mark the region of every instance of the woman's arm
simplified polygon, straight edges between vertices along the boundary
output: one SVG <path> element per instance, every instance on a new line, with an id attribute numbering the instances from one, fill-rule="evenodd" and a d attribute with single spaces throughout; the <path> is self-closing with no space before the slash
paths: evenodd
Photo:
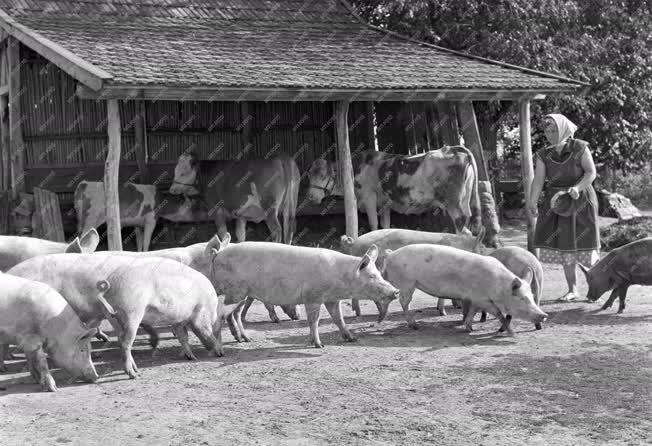
<path id="1" fill-rule="evenodd" d="M 530 192 L 530 196 L 527 202 L 527 207 L 532 210 L 536 210 L 538 201 L 544 185 L 546 174 L 546 168 L 544 163 L 540 156 L 536 156 L 536 167 L 532 184 Z"/>
<path id="2" fill-rule="evenodd" d="M 572 198 L 577 199 L 579 196 L 579 192 L 588 188 L 592 184 L 596 177 L 596 170 L 592 156 L 588 148 L 586 148 L 582 154 L 581 165 L 584 171 L 584 174 L 580 180 L 575 186 L 571 188 L 570 193 Z"/>

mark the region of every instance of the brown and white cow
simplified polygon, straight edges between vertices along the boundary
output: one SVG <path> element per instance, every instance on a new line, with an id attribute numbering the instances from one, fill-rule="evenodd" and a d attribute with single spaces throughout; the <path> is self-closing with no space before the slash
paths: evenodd
<path id="1" fill-rule="evenodd" d="M 184 153 L 178 159 L 173 183 L 169 193 L 190 196 L 201 195 L 208 208 L 209 216 L 215 219 L 220 239 L 224 238 L 227 232 L 226 220 L 237 219 L 236 230 L 236 238 L 240 242 L 245 240 L 247 221 L 259 222 L 265 221 L 270 231 L 272 241 L 290 244 L 296 227 L 296 211 L 300 178 L 298 167 L 293 159 L 287 156 L 281 156 L 260 160 L 218 161 L 200 161 L 194 153 Z M 283 215 L 283 228 L 278 219 L 279 213 Z"/>
<path id="2" fill-rule="evenodd" d="M 135 227 L 138 251 L 148 251 L 152 235 L 159 217 L 175 222 L 191 222 L 207 220 L 207 211 L 198 200 L 162 193 L 157 190 L 155 185 L 147 185 L 131 183 L 120 184 L 118 192 L 119 196 L 120 218 L 121 227 Z M 78 232 L 82 233 L 93 227 L 97 227 L 106 222 L 105 201 L 105 195 L 103 182 L 94 182 L 82 181 L 77 186 L 74 196 L 74 204 L 78 222 Z"/>
<path id="3" fill-rule="evenodd" d="M 446 146 L 440 149 L 413 156 L 392 154 L 375 151 L 363 151 L 353 158 L 355 192 L 359 208 L 367 214 L 371 230 L 378 230 L 378 213 L 382 218 L 381 226 L 387 230 L 390 226 L 390 210 L 403 214 L 421 214 L 439 209 L 445 210 L 452 219 L 458 232 L 468 232 L 467 224 L 476 229 L 480 227 L 480 208 L 476 162 L 471 152 L 463 146 Z M 309 172 L 310 185 L 307 195 L 309 200 L 319 203 L 328 195 L 342 195 L 342 191 L 338 190 L 334 165 L 322 159 L 318 159 L 313 164 Z"/>

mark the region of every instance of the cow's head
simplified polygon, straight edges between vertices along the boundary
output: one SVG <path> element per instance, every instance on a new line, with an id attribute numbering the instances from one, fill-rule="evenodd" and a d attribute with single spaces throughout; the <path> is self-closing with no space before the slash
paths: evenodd
<path id="1" fill-rule="evenodd" d="M 335 174 L 332 164 L 321 158 L 314 161 L 308 173 L 309 183 L 309 188 L 307 194 L 307 198 L 314 203 L 321 203 L 325 197 L 331 195 L 336 185 Z"/>
<path id="2" fill-rule="evenodd" d="M 183 194 L 188 196 L 197 195 L 200 193 L 199 186 L 199 162 L 196 155 L 193 153 L 184 153 L 179 156 L 174 172 L 174 178 L 173 183 L 169 190 L 170 194 L 178 195 Z"/>

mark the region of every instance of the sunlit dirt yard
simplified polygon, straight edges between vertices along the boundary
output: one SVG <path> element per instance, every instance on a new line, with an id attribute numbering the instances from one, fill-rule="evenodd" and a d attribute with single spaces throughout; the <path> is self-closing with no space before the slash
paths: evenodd
<path id="1" fill-rule="evenodd" d="M 421 327 L 417 332 L 406 327 L 398 302 L 393 303 L 387 320 L 377 325 L 374 303 L 363 301 L 363 316 L 354 320 L 349 302 L 343 302 L 345 318 L 358 339 L 356 343 L 345 343 L 323 309 L 320 330 L 325 349 L 317 350 L 308 344 L 306 320 L 290 321 L 283 315 L 281 324 L 270 323 L 262 304 L 256 303 L 251 309 L 247 326 L 255 342 L 236 344 L 226 328 L 223 333 L 226 355 L 222 358 L 209 358 L 195 337 L 192 341 L 198 362 L 179 359 L 180 346 L 167 329 L 163 334 L 162 347 L 154 358 L 144 335 L 137 338 L 134 355 L 143 377 L 131 381 L 122 371 L 117 343 L 95 343 L 98 371 L 104 375 L 97 384 L 67 384 L 62 372 L 55 371 L 59 393 L 42 393 L 18 360 L 9 362 L 9 373 L 0 375 L 0 434 L 3 444 L 342 444 L 522 444 L 535 445 L 652 444 L 652 288 L 631 287 L 625 314 L 616 315 L 617 302 L 612 309 L 600 312 L 600 303 L 577 302 L 557 303 L 553 301 L 565 292 L 561 268 L 545 266 L 543 309 L 551 316 L 540 332 L 526 322 L 515 321 L 515 338 L 495 336 L 499 324 L 491 318 L 468 335 L 457 325 L 461 311 L 447 306 L 449 316 L 439 316 L 434 298 L 418 293 L 412 301 Z M 581 293 L 587 291 L 583 277 L 579 277 Z M 520 243 L 523 237 L 512 231 L 513 240 Z"/>

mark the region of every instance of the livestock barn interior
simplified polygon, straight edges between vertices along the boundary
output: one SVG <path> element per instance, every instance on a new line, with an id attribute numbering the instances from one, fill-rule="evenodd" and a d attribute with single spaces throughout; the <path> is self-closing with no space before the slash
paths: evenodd
<path id="1" fill-rule="evenodd" d="M 529 102 L 555 92 L 579 90 L 580 82 L 461 54 L 396 36 L 363 24 L 345 1 L 329 0 L 322 5 L 286 0 L 271 12 L 252 1 L 224 2 L 219 17 L 211 13 L 215 2 L 194 1 L 180 7 L 161 2 L 121 2 L 109 7 L 103 2 L 55 2 L 31 0 L 24 6 L 7 0 L 0 2 L 2 35 L 2 150 L 1 187 L 15 200 L 20 192 L 33 193 L 35 188 L 53 192 L 58 196 L 66 239 L 77 231 L 71 195 L 80 180 L 102 181 L 109 146 L 107 104 L 114 100 L 119 109 L 119 182 L 153 183 L 162 191 L 169 187 L 178 155 L 192 149 L 203 159 L 257 159 L 280 153 L 294 156 L 303 176 L 319 156 L 340 162 L 340 172 L 350 172 L 350 162 L 340 155 L 370 148 L 395 153 L 412 154 L 459 143 L 461 134 L 478 161 L 479 176 L 492 194 L 473 110 L 473 101 L 517 101 L 521 111 L 524 160 L 531 159 L 529 137 Z M 321 244 L 326 244 L 344 230 L 343 212 L 348 220 L 356 205 L 338 200 L 300 207 L 297 233 L 309 226 L 311 232 L 337 227 Z M 210 221 L 173 231 L 161 220 L 153 238 L 154 248 L 203 240 L 214 231 Z M 444 215 L 392 216 L 393 225 L 442 230 L 450 221 Z M 348 142 L 337 133 L 337 103 L 348 121 Z M 265 226 L 249 224 L 253 239 L 265 234 Z M 525 163 L 524 178 L 531 177 L 531 163 Z M 321 38 L 328 30 L 333 38 L 325 43 Z M 367 220 L 362 214 L 359 221 L 363 232 Z M 128 244 L 130 228 L 121 234 Z M 411 75 L 418 68 L 420 77 Z"/>

